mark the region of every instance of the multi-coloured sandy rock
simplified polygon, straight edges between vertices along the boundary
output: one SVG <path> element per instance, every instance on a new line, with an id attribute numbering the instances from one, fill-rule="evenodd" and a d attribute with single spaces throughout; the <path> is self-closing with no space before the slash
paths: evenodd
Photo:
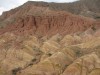
<path id="1" fill-rule="evenodd" d="M 99 0 L 95 0 L 95 1 L 93 6 L 90 5 L 92 4 L 94 0 L 93 0 L 89 3 L 87 2 L 91 0 L 82 0 L 74 3 L 68 3 L 67 8 L 65 3 L 61 6 L 59 2 L 57 5 L 54 3 L 36 2 L 32 2 L 30 1 L 19 7 L 6 12 L 5 11 L 1 17 L 0 15 L 0 75 L 100 75 L 100 23 L 99 19 L 94 19 L 95 17 L 92 15 L 96 14 L 96 16 L 98 15 L 99 11 L 99 6 L 96 10 L 96 7 L 100 4 Z M 92 16 L 94 17 L 92 18 L 88 18 L 81 16 L 81 15 Z M 79 16 L 71 13 L 69 13 L 73 11 L 76 14 L 82 14 Z M 73 9 L 69 8 L 68 6 L 74 6 Z M 75 6 L 78 7 L 76 11 Z M 94 13 L 93 8 L 95 8 L 95 12 Z M 99 18 L 100 17 L 96 17 L 97 18 Z M 85 4 L 80 4 L 83 3 Z M 79 6 L 82 5 L 81 7 Z M 66 11 L 65 8 L 65 7 L 66 7 Z"/>

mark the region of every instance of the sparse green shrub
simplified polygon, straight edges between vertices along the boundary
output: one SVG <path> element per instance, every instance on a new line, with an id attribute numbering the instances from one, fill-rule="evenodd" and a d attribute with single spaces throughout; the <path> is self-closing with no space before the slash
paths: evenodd
<path id="1" fill-rule="evenodd" d="M 12 70 L 12 75 L 16 75 L 17 73 L 18 72 L 23 68 L 19 67 Z"/>
<path id="2" fill-rule="evenodd" d="M 98 17 L 95 17 L 95 19 L 100 19 L 100 16 L 96 16 Z"/>
<path id="3" fill-rule="evenodd" d="M 82 54 L 82 52 L 78 50 L 77 49 L 76 54 L 79 58 Z"/>
<path id="4" fill-rule="evenodd" d="M 76 53 L 77 57 L 79 57 L 83 55 L 82 50 L 80 47 L 76 46 L 70 46 L 70 50 L 71 49 Z"/>
<path id="5" fill-rule="evenodd" d="M 96 28 L 94 26 L 90 28 L 93 29 L 91 30 L 96 31 Z"/>
<path id="6" fill-rule="evenodd" d="M 34 62 L 38 59 L 34 58 L 30 61 Z"/>
<path id="7" fill-rule="evenodd" d="M 51 53 L 47 53 L 48 57 L 49 56 L 53 55 Z"/>

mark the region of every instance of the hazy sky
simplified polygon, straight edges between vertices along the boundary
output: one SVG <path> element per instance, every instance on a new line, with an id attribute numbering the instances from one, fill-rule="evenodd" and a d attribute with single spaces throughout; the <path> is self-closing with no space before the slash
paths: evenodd
<path id="1" fill-rule="evenodd" d="M 78 1 L 76 0 L 0 0 L 0 16 L 4 10 L 5 11 L 6 11 L 19 6 L 28 1 L 39 1 L 52 2 L 69 2 Z"/>

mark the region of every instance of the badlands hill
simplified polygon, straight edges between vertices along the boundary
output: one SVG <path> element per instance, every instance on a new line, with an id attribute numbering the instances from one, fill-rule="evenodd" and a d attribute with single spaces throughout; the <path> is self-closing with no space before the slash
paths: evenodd
<path id="1" fill-rule="evenodd" d="M 11 10 L 3 13 L 0 17 L 0 75 L 100 75 L 100 22 L 99 18 L 100 10 L 100 0 L 81 0 L 76 2 L 70 3 L 54 3 L 38 2 L 34 2 L 30 1 L 26 3 L 21 6 Z"/>

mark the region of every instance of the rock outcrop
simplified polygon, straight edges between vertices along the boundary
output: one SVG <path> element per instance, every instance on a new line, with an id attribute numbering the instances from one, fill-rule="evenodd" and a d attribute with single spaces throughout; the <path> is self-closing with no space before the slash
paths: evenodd
<path id="1" fill-rule="evenodd" d="M 64 12 L 58 12 L 52 11 L 54 12 L 49 12 L 51 13 L 49 16 L 49 13 L 47 17 L 46 15 L 44 16 L 31 16 L 33 15 L 22 17 L 15 19 L 16 21 L 13 23 L 11 23 L 5 27 L 1 29 L 0 30 L 0 34 L 7 32 L 13 32 L 17 34 L 26 35 L 26 34 L 42 36 L 50 35 L 50 36 L 58 33 L 62 35 L 74 33 L 84 31 L 88 29 L 89 28 L 94 26 L 94 28 L 97 28 L 95 27 L 100 25 L 96 25 L 95 26 L 96 21 L 91 19 L 88 20 L 87 18 L 80 17 Z"/>
<path id="2" fill-rule="evenodd" d="M 92 27 L 97 28 L 99 28 L 100 24 L 98 20 L 98 23 L 96 20 L 87 18 L 80 16 L 74 15 L 63 10 L 57 10 L 53 9 L 52 11 L 53 6 L 50 5 L 54 5 L 56 7 L 54 8 L 62 7 L 59 5 L 62 5 L 63 8 L 62 9 L 64 8 L 63 4 L 50 3 L 42 2 L 32 2 L 30 1 L 28 2 L 23 5 L 19 7 L 6 12 L 5 11 L 1 17 L 0 15 L 0 34 L 7 32 L 13 32 L 17 34 L 22 34 L 20 35 L 24 34 L 37 35 L 40 37 L 43 36 L 47 36 L 51 35 L 50 36 L 58 33 L 62 35 L 63 35 L 79 32 L 87 30 L 87 29 Z M 80 2 L 75 2 L 76 5 L 82 1 L 79 1 Z M 82 0 L 83 4 L 86 3 L 83 1 Z M 71 5 L 73 4 L 72 2 Z M 65 5 L 67 5 L 66 3 Z M 87 3 L 87 0 L 86 2 Z"/>

